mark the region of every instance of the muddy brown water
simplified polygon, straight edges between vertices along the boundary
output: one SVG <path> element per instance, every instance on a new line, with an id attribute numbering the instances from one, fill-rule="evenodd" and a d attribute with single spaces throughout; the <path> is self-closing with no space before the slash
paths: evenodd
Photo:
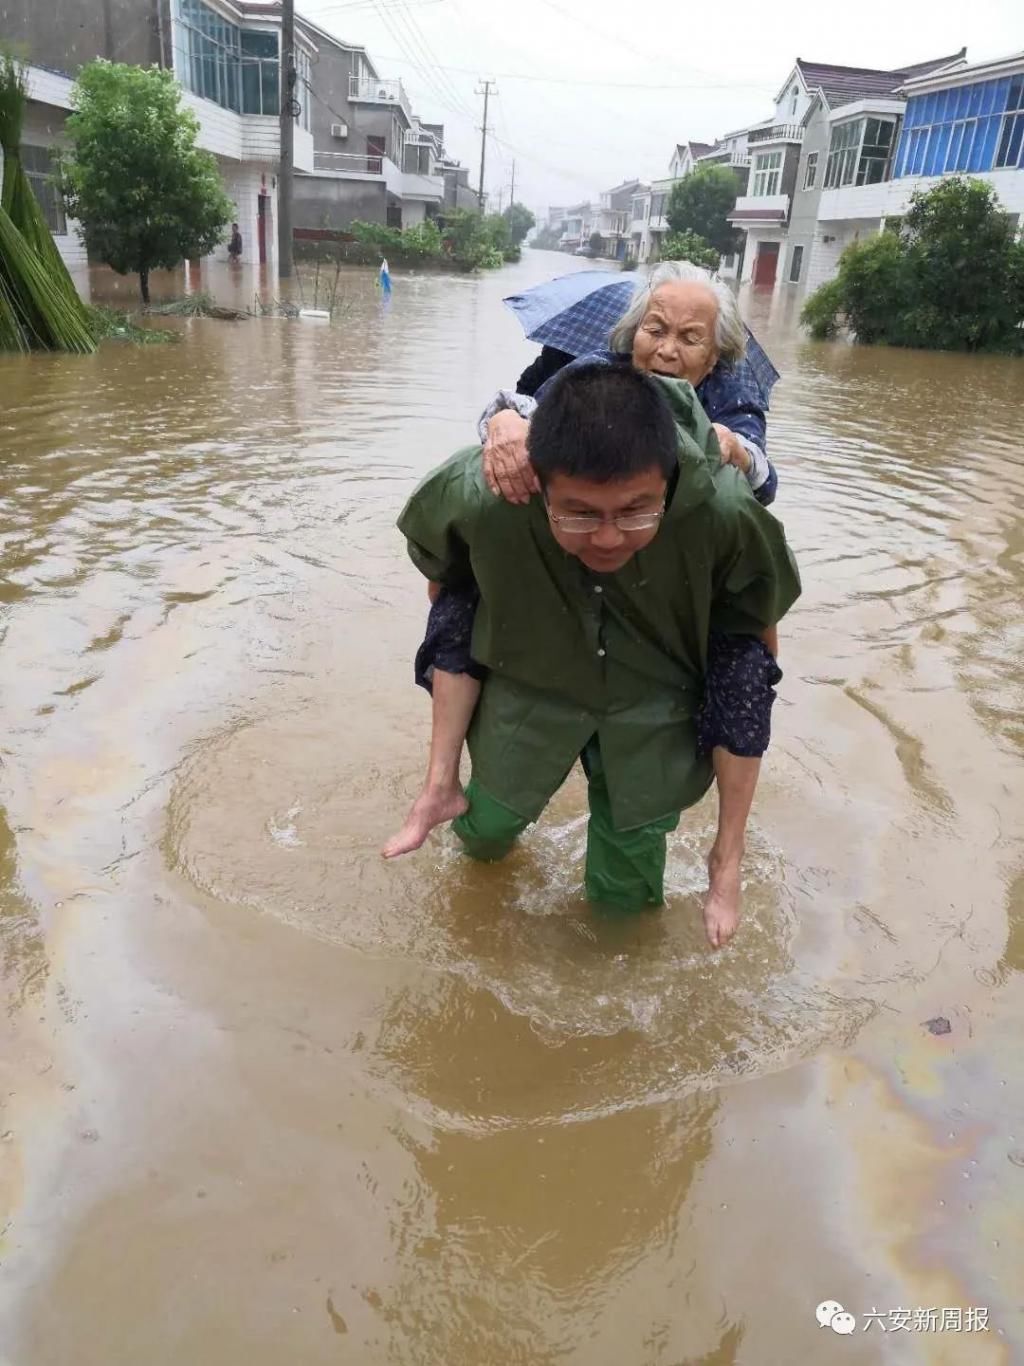
<path id="1" fill-rule="evenodd" d="M 666 910 L 625 924 L 595 920 L 580 899 L 584 789 L 573 779 L 505 867 L 467 866 L 444 836 L 395 866 L 376 855 L 415 790 L 424 761 L 428 706 L 410 680 L 425 595 L 391 526 L 416 477 L 470 438 L 475 412 L 533 354 L 499 297 L 575 264 L 529 252 L 520 266 L 477 278 L 399 275 L 388 307 L 365 272 L 348 272 L 336 325 L 196 321 L 177 347 L 104 347 L 93 359 L 0 358 L 0 529 L 3 535 L 0 960 L 7 1006 L 0 1027 L 0 1362 L 14 1366 L 278 1366 L 288 1363 L 586 1366 L 789 1366 L 836 1362 L 1007 1363 L 1024 1360 L 1024 917 L 1022 364 L 811 343 L 755 299 L 748 314 L 785 376 L 773 404 L 769 439 L 782 475 L 777 509 L 801 558 L 806 594 L 783 628 L 784 685 L 751 828 L 742 932 L 720 956 L 703 945 L 698 909 L 713 806 L 690 812 L 671 846 Z M 894 1329 L 890 1309 L 987 1309 L 988 1331 Z M 817 1326 L 814 1307 L 832 1299 L 859 1317 L 852 1336 Z"/>

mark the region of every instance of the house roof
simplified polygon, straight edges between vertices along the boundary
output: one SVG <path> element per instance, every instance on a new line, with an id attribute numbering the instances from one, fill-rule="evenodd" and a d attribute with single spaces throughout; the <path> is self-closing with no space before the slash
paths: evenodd
<path id="1" fill-rule="evenodd" d="M 821 90 L 829 107 L 833 109 L 858 100 L 889 97 L 909 79 L 918 78 L 963 60 L 966 54 L 966 47 L 956 53 L 894 70 L 869 69 L 811 62 L 798 57 L 796 67 L 809 93 Z"/>
<path id="2" fill-rule="evenodd" d="M 1014 70 L 1024 61 L 1024 50 L 1006 56 L 969 64 L 965 61 L 956 61 L 947 68 L 933 68 L 927 71 L 917 70 L 908 74 L 903 94 L 916 93 L 918 89 L 934 89 L 957 83 L 958 79 L 971 81 Z"/>
<path id="3" fill-rule="evenodd" d="M 675 152 L 677 156 L 683 154 L 688 148 L 692 158 L 696 159 L 700 156 L 711 150 L 712 144 L 705 143 L 691 140 L 691 141 L 676 145 Z"/>

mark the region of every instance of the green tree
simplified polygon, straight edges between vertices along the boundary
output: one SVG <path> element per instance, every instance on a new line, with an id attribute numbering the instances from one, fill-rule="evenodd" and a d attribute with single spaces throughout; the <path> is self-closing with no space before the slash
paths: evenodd
<path id="1" fill-rule="evenodd" d="M 588 243 L 589 250 L 592 256 L 598 256 L 602 254 L 604 249 L 604 241 L 600 232 L 594 231 L 590 236 Z"/>
<path id="2" fill-rule="evenodd" d="M 734 208 L 739 188 L 738 178 L 729 167 L 711 164 L 701 167 L 674 185 L 669 198 L 666 215 L 669 230 L 674 233 L 691 233 L 701 238 L 721 255 L 730 255 L 738 249 L 738 232 L 726 221 L 726 216 Z"/>
<path id="3" fill-rule="evenodd" d="M 521 203 L 513 202 L 504 211 L 503 216 L 507 222 L 512 243 L 517 246 L 523 242 L 531 229 L 535 226 L 536 220 L 534 214 Z"/>
<path id="4" fill-rule="evenodd" d="M 702 238 L 691 232 L 670 232 L 665 237 L 659 247 L 659 259 L 664 261 L 685 260 L 713 271 L 717 269 L 720 263 L 720 253 Z"/>
<path id="5" fill-rule="evenodd" d="M 929 192 L 915 194 L 899 229 L 909 260 L 911 283 L 908 329 L 915 339 L 908 344 L 971 350 L 1004 349 L 1013 342 L 1018 350 L 1024 310 L 1020 273 L 1023 250 L 1014 240 L 1014 230 L 991 184 L 977 179 L 956 176 L 942 181 Z"/>
<path id="6" fill-rule="evenodd" d="M 234 211 L 224 191 L 214 157 L 194 145 L 200 125 L 192 113 L 180 107 L 180 89 L 169 72 L 97 60 L 82 69 L 73 91 L 74 112 L 66 122 L 70 147 L 61 164 L 62 185 L 67 212 L 80 221 L 88 251 L 120 274 L 137 273 L 143 302 L 149 303 L 149 273 L 155 268 L 174 268 L 183 260 L 204 256 L 220 241 Z"/>
<path id="7" fill-rule="evenodd" d="M 898 228 L 850 245 L 840 259 L 838 276 L 808 298 L 800 318 L 815 337 L 829 337 L 844 323 L 862 343 L 876 342 L 930 349 L 987 350 L 1021 353 L 1024 348 L 1024 245 L 1015 242 L 1013 231 L 994 190 L 985 182 L 957 176 L 943 181 L 926 193 L 917 193 Z"/>

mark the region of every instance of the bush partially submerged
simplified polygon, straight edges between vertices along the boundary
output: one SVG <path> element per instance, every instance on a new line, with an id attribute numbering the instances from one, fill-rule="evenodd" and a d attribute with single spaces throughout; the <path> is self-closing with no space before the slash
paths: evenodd
<path id="1" fill-rule="evenodd" d="M 830 337 L 845 323 L 860 342 L 937 349 L 1024 353 L 1024 245 L 1015 242 L 1013 230 L 993 188 L 984 182 L 954 175 L 930 191 L 913 195 L 910 209 L 898 227 L 849 246 L 840 259 L 838 276 L 808 297 L 800 318 L 816 338 Z"/>
<path id="2" fill-rule="evenodd" d="M 87 321 L 91 334 L 97 343 L 107 340 L 129 342 L 143 345 L 175 342 L 181 340 L 181 334 L 177 332 L 143 327 L 137 324 L 129 313 L 104 306 L 92 305 L 86 308 Z"/>

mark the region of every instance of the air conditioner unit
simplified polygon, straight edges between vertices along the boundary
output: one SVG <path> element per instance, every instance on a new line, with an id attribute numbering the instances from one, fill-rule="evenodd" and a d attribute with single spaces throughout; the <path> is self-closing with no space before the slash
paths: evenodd
<path id="1" fill-rule="evenodd" d="M 349 131 L 347 123 L 331 123 L 331 137 L 339 139 L 346 139 Z"/>

